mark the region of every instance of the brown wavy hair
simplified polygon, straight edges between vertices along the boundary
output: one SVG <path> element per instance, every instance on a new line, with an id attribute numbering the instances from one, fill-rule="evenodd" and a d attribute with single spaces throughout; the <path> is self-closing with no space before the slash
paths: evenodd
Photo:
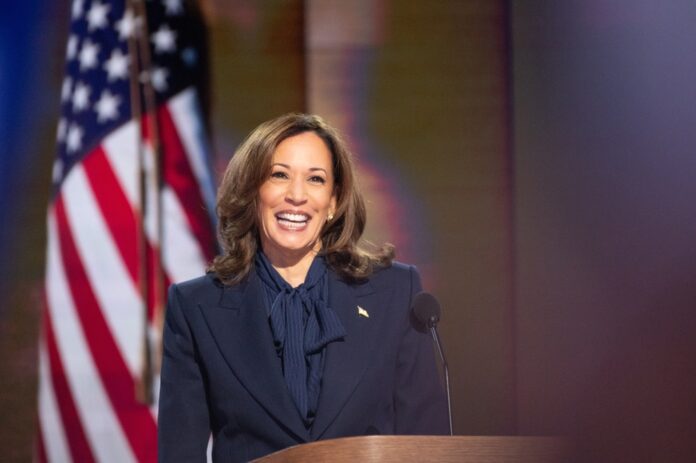
<path id="1" fill-rule="evenodd" d="M 352 155 L 336 130 L 326 123 L 320 116 L 291 113 L 263 123 L 251 132 L 238 148 L 226 168 L 217 196 L 218 234 L 222 250 L 209 267 L 224 284 L 237 284 L 251 271 L 256 251 L 260 245 L 258 225 L 258 191 L 270 174 L 273 154 L 280 143 L 287 138 L 309 131 L 316 133 L 326 144 L 332 155 L 336 208 L 333 219 L 325 224 L 321 232 L 322 251 L 328 265 L 342 277 L 350 281 L 358 281 L 367 277 L 378 267 L 390 266 L 394 256 L 394 247 L 388 243 L 377 250 L 368 250 L 361 239 L 366 223 L 366 213 L 364 200 L 356 182 L 354 165 Z"/>

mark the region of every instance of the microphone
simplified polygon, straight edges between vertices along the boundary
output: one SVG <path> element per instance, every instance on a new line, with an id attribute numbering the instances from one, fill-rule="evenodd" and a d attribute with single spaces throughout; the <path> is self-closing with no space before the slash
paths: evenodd
<path id="1" fill-rule="evenodd" d="M 412 315 L 421 327 L 429 329 L 439 354 L 442 363 L 445 383 L 450 435 L 453 435 L 452 420 L 448 366 L 437 328 L 437 324 L 440 320 L 440 315 L 441 311 L 439 303 L 435 297 L 429 293 L 425 292 L 419 292 L 414 298 L 412 306 Z"/>
<path id="2" fill-rule="evenodd" d="M 426 292 L 420 292 L 414 297 L 414 301 L 412 307 L 413 313 L 416 319 L 421 325 L 426 327 L 429 329 L 435 327 L 439 321 L 441 311 L 439 303 L 434 296 Z"/>

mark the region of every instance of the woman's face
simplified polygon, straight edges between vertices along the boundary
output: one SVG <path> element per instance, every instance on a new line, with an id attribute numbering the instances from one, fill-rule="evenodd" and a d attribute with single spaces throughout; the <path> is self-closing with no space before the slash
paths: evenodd
<path id="1" fill-rule="evenodd" d="M 282 141 L 273 154 L 270 175 L 260 187 L 258 205 L 260 238 L 263 251 L 273 263 L 279 263 L 289 258 L 295 259 L 305 257 L 311 253 L 319 251 L 321 247 L 320 233 L 328 215 L 334 213 L 336 204 L 331 153 L 323 140 L 316 133 L 309 131 L 293 136 Z"/>

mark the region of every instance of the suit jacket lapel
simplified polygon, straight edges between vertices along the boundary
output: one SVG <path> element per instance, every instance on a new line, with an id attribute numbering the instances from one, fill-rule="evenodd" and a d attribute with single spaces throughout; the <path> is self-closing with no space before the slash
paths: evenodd
<path id="1" fill-rule="evenodd" d="M 203 311 L 214 339 L 233 373 L 251 394 L 270 415 L 293 431 L 300 440 L 308 441 L 309 436 L 298 411 L 287 389 L 278 360 L 268 322 L 267 312 L 263 299 L 263 292 L 256 274 L 252 271 L 248 279 L 236 286 L 223 288 L 218 306 L 203 307 Z"/>
<path id="2" fill-rule="evenodd" d="M 326 351 L 325 364 L 317 413 L 311 432 L 312 440 L 319 439 L 346 404 L 362 377 L 367 366 L 377 334 L 378 321 L 359 314 L 358 307 L 362 301 L 363 309 L 370 310 L 364 302 L 366 297 L 375 291 L 369 282 L 353 286 L 342 281 L 331 271 L 329 291 L 330 297 L 330 306 L 338 315 L 347 333 L 345 339 L 328 344 Z M 378 311 L 374 311 L 374 316 L 378 316 Z"/>

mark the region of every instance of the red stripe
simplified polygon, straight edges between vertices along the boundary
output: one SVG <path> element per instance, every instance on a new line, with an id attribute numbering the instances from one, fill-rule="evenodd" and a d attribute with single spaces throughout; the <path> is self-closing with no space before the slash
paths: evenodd
<path id="1" fill-rule="evenodd" d="M 89 183 L 110 233 L 110 237 L 115 243 L 137 290 L 140 294 L 139 274 L 140 272 L 138 242 L 140 238 L 139 221 L 135 212 L 124 192 L 117 177 L 114 172 L 102 147 L 97 147 L 83 162 L 84 169 Z M 148 277 L 148 315 L 151 320 L 155 303 L 156 295 L 154 291 L 154 272 L 158 263 L 156 261 L 157 255 L 148 241 L 145 248 Z"/>
<path id="2" fill-rule="evenodd" d="M 196 238 L 206 259 L 210 261 L 215 256 L 214 235 L 211 221 L 204 202 L 197 179 L 192 169 L 175 125 L 167 106 L 163 106 L 158 109 L 159 132 L 163 156 L 162 164 L 164 180 L 174 191 L 187 216 L 192 233 Z M 143 129 L 144 137 L 148 137 L 148 123 L 143 123 Z"/>
<path id="3" fill-rule="evenodd" d="M 110 164 L 106 153 L 102 147 L 97 147 L 83 162 L 84 169 L 89 183 L 107 226 L 110 232 L 111 238 L 114 241 L 136 287 L 139 291 L 139 266 L 138 245 L 139 233 L 137 216 L 130 202 L 121 187 L 119 180 Z M 153 321 L 154 313 L 154 307 L 163 307 L 164 301 L 164 293 L 169 284 L 169 279 L 165 277 L 163 292 L 159 296 L 155 290 L 155 280 L 156 272 L 160 264 L 157 250 L 147 241 L 145 250 L 148 276 L 148 318 Z"/>
<path id="4" fill-rule="evenodd" d="M 73 460 L 81 462 L 91 462 L 95 461 L 76 408 L 61 359 L 52 326 L 50 310 L 44 310 L 44 325 L 43 329 L 49 361 L 51 379 L 55 396 L 61 416 L 63 427 Z"/>
<path id="5" fill-rule="evenodd" d="M 47 463 L 47 458 L 45 448 L 45 444 L 43 438 L 43 430 L 40 419 L 37 417 L 36 421 L 37 425 L 36 438 L 35 443 L 34 456 L 34 460 L 38 463 Z"/>
<path id="6" fill-rule="evenodd" d="M 111 238 L 115 243 L 124 262 L 135 284 L 137 285 L 139 269 L 138 264 L 139 260 L 138 251 L 138 228 L 136 215 L 117 178 L 102 148 L 98 147 L 83 162 L 84 169 L 91 188 L 102 212 L 102 216 L 110 231 Z"/>
<path id="7" fill-rule="evenodd" d="M 85 337 L 89 346 L 96 366 L 105 389 L 118 419 L 138 461 L 156 461 L 156 425 L 147 407 L 137 402 L 135 398 L 135 384 L 107 325 L 94 294 L 88 277 L 84 269 L 71 232 L 62 197 L 58 197 L 55 203 L 56 220 L 66 275 Z"/>

